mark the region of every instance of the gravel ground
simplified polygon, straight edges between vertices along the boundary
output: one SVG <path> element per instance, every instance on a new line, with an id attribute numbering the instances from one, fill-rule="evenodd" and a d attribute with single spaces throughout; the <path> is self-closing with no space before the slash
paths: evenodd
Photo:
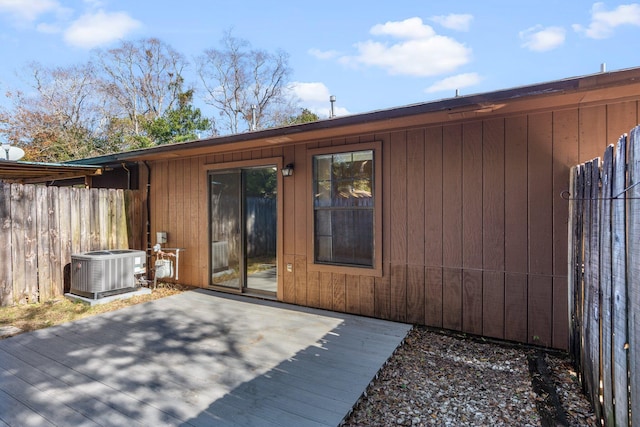
<path id="1" fill-rule="evenodd" d="M 561 354 L 530 348 L 493 342 L 415 327 L 368 388 L 343 425 L 348 426 L 425 426 L 429 425 L 446 426 L 598 426 L 590 404 L 582 392 L 568 359 Z"/>

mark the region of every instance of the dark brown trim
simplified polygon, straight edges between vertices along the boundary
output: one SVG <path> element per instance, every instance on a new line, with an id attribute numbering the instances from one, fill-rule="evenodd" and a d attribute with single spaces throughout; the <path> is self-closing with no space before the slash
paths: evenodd
<path id="1" fill-rule="evenodd" d="M 307 200 L 303 202 L 307 207 L 307 271 L 329 272 L 365 276 L 383 277 L 382 260 L 382 222 L 383 200 L 382 184 L 383 180 L 382 169 L 382 141 L 316 148 L 307 150 L 307 168 L 306 178 Z M 320 154 L 332 154 L 373 149 L 374 155 L 374 263 L 373 268 L 368 268 L 323 264 L 314 263 L 315 239 L 313 221 L 314 214 L 312 189 L 313 173 L 313 156 Z"/>

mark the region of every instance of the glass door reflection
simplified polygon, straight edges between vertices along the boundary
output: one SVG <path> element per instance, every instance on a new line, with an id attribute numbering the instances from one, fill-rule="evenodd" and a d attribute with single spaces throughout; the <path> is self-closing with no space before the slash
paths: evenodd
<path id="1" fill-rule="evenodd" d="M 274 166 L 239 169 L 209 173 L 209 184 L 211 224 L 211 284 L 243 292 L 253 292 L 275 294 L 277 290 L 277 261 L 276 257 L 277 225 L 277 172 Z"/>

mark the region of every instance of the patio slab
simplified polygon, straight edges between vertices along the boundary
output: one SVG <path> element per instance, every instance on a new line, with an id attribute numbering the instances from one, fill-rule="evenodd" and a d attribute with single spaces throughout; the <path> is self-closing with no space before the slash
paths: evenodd
<path id="1" fill-rule="evenodd" d="M 0 425 L 21 426 L 165 425 L 180 426 L 338 426 L 379 370 L 410 330 L 410 325 L 288 305 L 277 302 L 196 290 L 62 325 L 0 340 Z"/>

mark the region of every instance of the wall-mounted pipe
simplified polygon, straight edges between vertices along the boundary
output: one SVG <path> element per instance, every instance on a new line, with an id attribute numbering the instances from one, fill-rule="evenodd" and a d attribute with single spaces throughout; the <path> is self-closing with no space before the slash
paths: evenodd
<path id="1" fill-rule="evenodd" d="M 131 190 L 131 174 L 130 170 L 126 167 L 126 163 L 122 162 L 124 163 L 121 163 L 122 168 L 127 172 L 127 189 Z"/>
<path id="2" fill-rule="evenodd" d="M 147 170 L 146 198 L 147 217 L 146 224 L 146 241 L 148 247 L 151 242 L 151 202 L 150 198 L 151 182 L 151 170 L 149 165 L 147 161 L 143 161 L 144 164 Z"/>

